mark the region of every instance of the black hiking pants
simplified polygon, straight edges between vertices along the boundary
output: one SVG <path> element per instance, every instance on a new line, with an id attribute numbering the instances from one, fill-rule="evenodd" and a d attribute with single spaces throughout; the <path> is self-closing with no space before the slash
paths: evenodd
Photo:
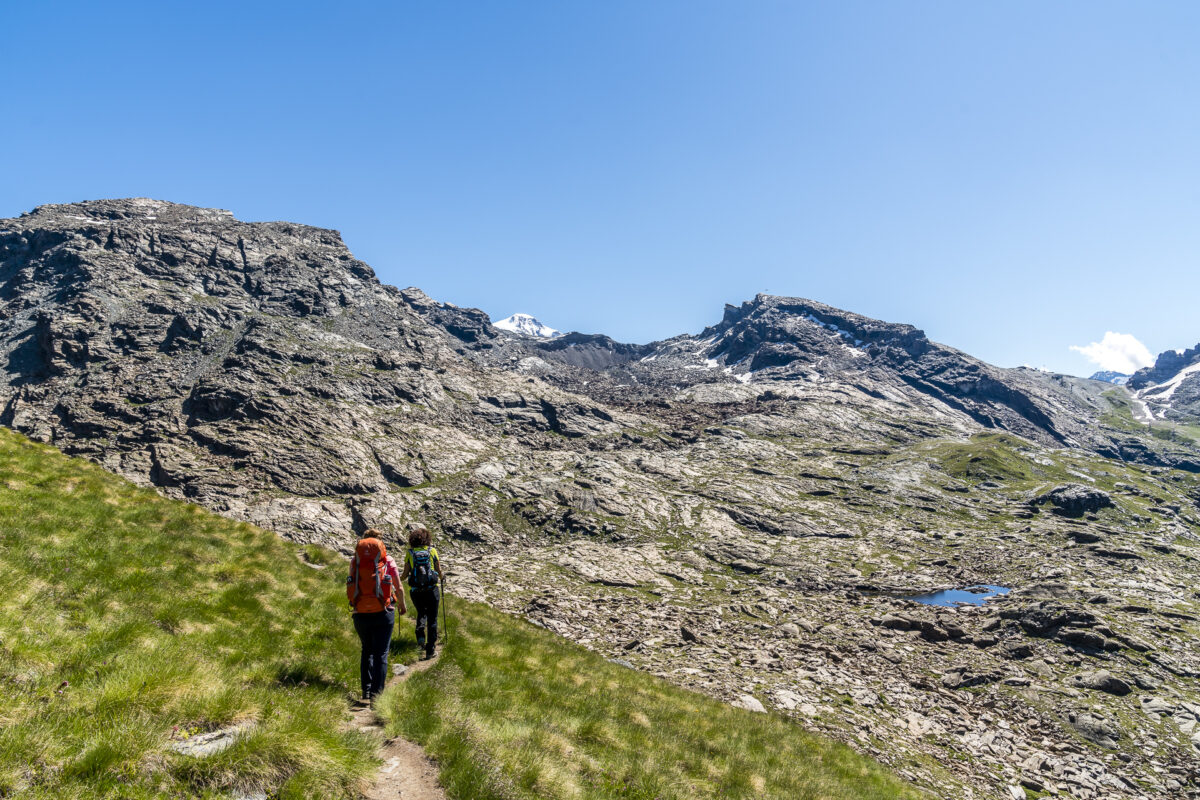
<path id="1" fill-rule="evenodd" d="M 369 700 L 383 691 L 387 675 L 387 664 L 395 616 L 394 608 L 379 612 L 353 614 L 353 624 L 362 644 L 360 666 L 360 670 L 363 698 Z"/>
<path id="2" fill-rule="evenodd" d="M 424 648 L 427 654 L 432 654 L 436 645 L 438 634 L 438 614 L 440 598 L 440 589 L 437 585 L 427 588 L 410 588 L 410 596 L 415 607 L 416 621 L 416 639 L 419 647 Z"/>

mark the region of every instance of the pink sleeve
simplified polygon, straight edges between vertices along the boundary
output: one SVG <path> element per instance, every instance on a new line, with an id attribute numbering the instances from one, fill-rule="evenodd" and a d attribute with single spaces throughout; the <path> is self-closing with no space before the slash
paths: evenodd
<path id="1" fill-rule="evenodd" d="M 400 575 L 393 557 L 389 555 L 386 559 L 387 573 L 392 579 L 394 587 L 399 587 L 401 582 Z"/>

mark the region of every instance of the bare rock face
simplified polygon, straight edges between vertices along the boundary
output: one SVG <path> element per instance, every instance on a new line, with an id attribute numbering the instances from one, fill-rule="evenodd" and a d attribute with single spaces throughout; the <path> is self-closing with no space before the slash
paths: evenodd
<path id="1" fill-rule="evenodd" d="M 1200 798 L 1200 599 L 1195 580 L 1200 544 L 1200 450 L 1112 421 L 1135 397 L 1121 387 L 1027 370 L 1002 370 L 929 340 L 921 331 L 794 298 L 759 296 L 702 333 L 639 346 L 577 333 L 542 341 L 498 332 L 482 313 L 381 284 L 332 231 L 281 222 L 245 224 L 228 213 L 144 199 L 46 206 L 0 225 L 0 423 L 175 496 L 302 540 L 346 549 L 366 527 L 377 527 L 392 545 L 414 519 L 429 523 L 450 566 L 450 591 L 521 616 L 621 663 L 756 711 L 773 709 L 886 762 L 939 797 L 994 797 L 1026 789 L 1071 798 Z M 910 600 L 983 584 L 1012 590 L 985 603 L 976 592 L 939 608 Z"/>
<path id="2" fill-rule="evenodd" d="M 1160 354 L 1152 366 L 1139 370 L 1130 377 L 1127 384 L 1135 393 L 1142 407 L 1158 419 L 1195 424 L 1200 421 L 1200 344 L 1185 350 L 1169 350 Z"/>
<path id="3" fill-rule="evenodd" d="M 518 437 L 581 437 L 618 432 L 622 425 L 596 403 L 513 376 L 486 376 L 456 352 L 461 337 L 480 343 L 497 334 L 478 313 L 435 304 L 418 291 L 382 286 L 368 266 L 354 259 L 336 232 L 286 223 L 240 223 L 227 212 L 132 199 L 45 207 L 0 225 L 0 327 L 8 380 L 0 392 L 0 422 L 178 495 L 302 538 L 333 543 L 368 523 L 383 498 L 463 467 L 512 429 Z M 409 498 L 395 497 L 388 505 L 407 509 Z M 441 327 L 428 324 L 421 313 L 435 316 Z"/>
<path id="4" fill-rule="evenodd" d="M 1115 676 L 1106 670 L 1099 670 L 1078 674 L 1071 679 L 1073 684 L 1083 688 L 1101 691 L 1118 696 L 1128 695 L 1132 690 L 1131 686 L 1126 682 Z"/>
<path id="5" fill-rule="evenodd" d="M 1166 384 L 1186 371 L 1200 361 L 1200 344 L 1185 350 L 1168 350 L 1158 355 L 1154 365 L 1139 370 L 1129 377 L 1128 384 L 1133 390 L 1143 390 L 1157 385 Z"/>
<path id="6" fill-rule="evenodd" d="M 1049 504 L 1054 512 L 1069 517 L 1081 517 L 1086 513 L 1093 513 L 1113 505 L 1110 495 L 1100 490 L 1078 484 L 1070 484 L 1057 487 L 1031 501 L 1033 507 Z"/>
<path id="7" fill-rule="evenodd" d="M 1118 742 L 1122 737 L 1121 729 L 1112 719 L 1090 712 L 1072 712 L 1067 715 L 1068 724 L 1085 739 L 1106 748 L 1116 748 Z"/>

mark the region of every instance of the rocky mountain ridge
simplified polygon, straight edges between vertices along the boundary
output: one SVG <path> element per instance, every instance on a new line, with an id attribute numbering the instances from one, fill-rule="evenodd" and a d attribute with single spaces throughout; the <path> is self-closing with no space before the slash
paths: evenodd
<path id="1" fill-rule="evenodd" d="M 1000 370 L 928 339 L 915 327 L 885 323 L 796 298 L 757 297 L 700 334 L 639 346 L 576 333 L 542 342 L 503 334 L 482 313 L 383 285 L 332 231 L 287 223 L 243 223 L 226 213 L 145 199 L 46 206 L 0 224 L 0 423 L 174 495 L 300 539 L 343 548 L 368 524 L 396 537 L 414 517 L 429 522 L 454 568 L 452 590 L 511 611 L 631 666 L 747 707 L 772 707 L 876 756 L 941 798 L 992 798 L 1023 786 L 1073 798 L 1200 797 L 1200 599 L 1194 584 L 1200 548 L 1200 489 L 1194 444 L 1157 438 L 1121 415 L 1135 398 L 1120 387 L 1026 370 Z M 1010 594 L 978 607 L 930 607 L 907 598 L 977 584 L 1011 586 Z"/>
<path id="2" fill-rule="evenodd" d="M 1134 391 L 1148 413 L 1147 418 L 1195 423 L 1200 423 L 1200 344 L 1185 350 L 1168 350 L 1158 356 L 1154 365 L 1142 369 L 1133 374 L 1127 383 L 1128 387 Z"/>
<path id="3" fill-rule="evenodd" d="M 507 339 L 483 335 L 485 317 L 461 340 L 484 364 L 517 369 L 602 402 L 653 415 L 656 406 L 679 391 L 710 404 L 735 403 L 763 395 L 753 386 L 779 385 L 792 394 L 804 395 L 804 387 L 836 382 L 872 399 L 917 406 L 938 417 L 955 419 L 966 425 L 1009 431 L 1049 446 L 1081 447 L 1108 457 L 1200 471 L 1195 450 L 1131 438 L 1124 430 L 1102 425 L 1102 417 L 1113 408 L 1108 384 L 1030 369 L 1002 369 L 930 340 L 914 326 L 883 322 L 804 299 L 761 295 L 739 306 L 726 305 L 723 321 L 694 336 L 684 335 L 644 345 L 619 343 L 604 335 L 570 333 L 549 342 Z"/>

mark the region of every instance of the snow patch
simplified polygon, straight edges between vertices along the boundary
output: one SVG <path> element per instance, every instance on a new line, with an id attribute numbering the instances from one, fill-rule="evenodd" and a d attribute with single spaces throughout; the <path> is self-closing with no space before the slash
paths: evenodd
<path id="1" fill-rule="evenodd" d="M 754 371 L 749 371 L 745 373 L 737 374 L 733 374 L 733 367 L 727 366 L 722 369 L 723 374 L 733 377 L 737 381 L 744 384 L 749 383 L 754 375 Z"/>
<path id="2" fill-rule="evenodd" d="M 1190 375 L 1200 372 L 1200 362 L 1196 362 L 1180 371 L 1169 380 L 1138 392 L 1139 397 L 1149 399 L 1157 403 L 1164 403 L 1169 407 L 1171 398 L 1177 389 Z"/>
<path id="3" fill-rule="evenodd" d="M 850 347 L 848 342 L 853 341 L 853 347 L 861 348 L 863 344 L 862 340 L 854 337 L 852 333 L 844 330 L 835 324 L 824 322 L 810 313 L 803 316 L 802 318 L 815 324 L 822 328 L 833 332 L 839 335 L 847 342 L 846 346 Z"/>
<path id="4" fill-rule="evenodd" d="M 1138 396 L 1133 397 L 1134 409 L 1133 415 L 1137 421 L 1149 424 L 1154 421 L 1154 416 L 1148 405 L 1142 400 Z"/>

